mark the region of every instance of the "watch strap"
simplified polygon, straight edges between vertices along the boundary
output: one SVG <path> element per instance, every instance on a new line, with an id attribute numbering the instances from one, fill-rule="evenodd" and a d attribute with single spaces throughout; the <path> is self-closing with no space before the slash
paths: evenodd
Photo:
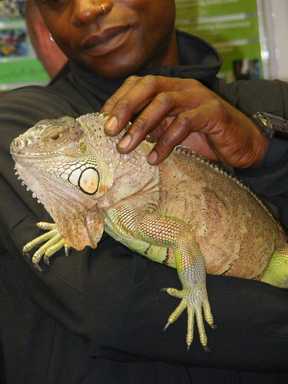
<path id="1" fill-rule="evenodd" d="M 259 128 L 263 134 L 265 136 L 271 139 L 274 136 L 282 137 L 288 139 L 288 120 L 285 119 L 281 117 L 270 113 L 262 112 L 257 112 L 252 116 L 253 120 Z"/>

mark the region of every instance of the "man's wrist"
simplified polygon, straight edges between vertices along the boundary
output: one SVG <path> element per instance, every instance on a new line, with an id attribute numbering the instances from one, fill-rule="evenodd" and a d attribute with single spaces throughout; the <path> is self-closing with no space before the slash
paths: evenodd
<path id="1" fill-rule="evenodd" d="M 262 166 L 263 162 L 266 157 L 270 144 L 271 139 L 270 141 L 268 138 L 261 134 L 258 134 L 258 138 L 255 140 L 255 144 L 256 148 L 254 151 L 255 155 L 255 160 L 252 166 L 254 168 L 261 166 Z"/>
<path id="2" fill-rule="evenodd" d="M 264 112 L 257 112 L 252 116 L 252 120 L 260 132 L 264 140 L 266 140 L 266 147 L 264 152 L 260 153 L 259 157 L 260 161 L 256 162 L 255 165 L 257 167 L 261 166 L 265 167 L 269 167 L 274 165 L 278 163 L 282 158 L 287 157 L 288 149 L 288 121 L 280 116 L 279 116 Z"/>

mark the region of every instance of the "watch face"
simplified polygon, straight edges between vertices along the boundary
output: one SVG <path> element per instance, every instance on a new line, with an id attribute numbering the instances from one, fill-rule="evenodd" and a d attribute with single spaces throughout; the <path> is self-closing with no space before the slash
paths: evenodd
<path id="1" fill-rule="evenodd" d="M 274 131 L 272 126 L 270 120 L 266 114 L 261 112 L 257 112 L 257 113 L 253 115 L 253 119 L 259 129 L 264 136 L 270 139 L 273 137 L 274 133 Z"/>
<path id="2" fill-rule="evenodd" d="M 269 124 L 269 121 L 265 116 L 261 115 L 259 117 L 259 122 L 261 122 L 261 124 L 265 127 L 270 126 L 272 129 L 271 124 Z"/>

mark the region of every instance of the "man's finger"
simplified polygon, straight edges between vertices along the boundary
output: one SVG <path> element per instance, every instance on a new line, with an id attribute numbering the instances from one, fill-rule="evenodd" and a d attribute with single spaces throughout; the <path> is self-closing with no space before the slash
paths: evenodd
<path id="1" fill-rule="evenodd" d="M 142 110 L 153 98 L 159 91 L 160 87 L 159 82 L 159 78 L 156 76 L 145 76 L 131 87 L 114 105 L 109 113 L 111 117 L 106 124 L 106 133 L 111 135 L 115 135 L 119 133 L 122 129 L 126 127 L 129 121 L 133 120 L 134 116 Z"/>
<path id="2" fill-rule="evenodd" d="M 161 123 L 146 136 L 146 140 L 150 141 L 151 142 L 157 142 L 160 138 L 173 122 L 175 120 L 176 116 L 169 115 L 169 116 L 164 119 Z"/>
<path id="3" fill-rule="evenodd" d="M 177 124 L 177 118 L 174 123 L 172 123 L 162 136 L 158 140 L 158 141 L 153 150 L 148 157 L 148 161 L 152 164 L 158 164 L 162 161 L 171 153 L 175 146 L 180 144 L 190 133 L 190 129 L 188 124 Z"/>
<path id="4" fill-rule="evenodd" d="M 118 145 L 119 150 L 124 153 L 129 152 L 137 147 L 145 138 L 149 133 L 153 134 L 153 131 L 157 129 L 173 109 L 174 109 L 177 97 L 176 93 L 171 92 L 169 93 L 161 93 L 156 96 L 153 100 L 143 111 L 137 118 L 129 129 L 127 133 Z"/>
<path id="5" fill-rule="evenodd" d="M 133 119 L 135 115 L 145 108 L 156 96 L 164 92 L 174 92 L 178 91 L 182 95 L 185 84 L 182 79 L 173 78 L 171 79 L 166 77 L 149 75 L 141 78 L 133 78 L 123 85 L 112 97 L 105 105 L 101 111 L 111 114 L 111 118 L 106 125 L 106 133 L 112 135 L 118 134 L 122 129 L 126 127 L 129 121 Z M 191 88 L 194 83 L 191 79 Z"/>
<path id="6" fill-rule="evenodd" d="M 206 106 L 200 106 L 200 107 L 187 111 L 180 113 L 169 127 L 159 139 L 152 152 L 148 157 L 148 161 L 153 164 L 158 164 L 166 158 L 170 154 L 174 147 L 182 143 L 193 132 L 205 133 L 206 127 L 209 122 L 209 113 L 207 116 Z"/>

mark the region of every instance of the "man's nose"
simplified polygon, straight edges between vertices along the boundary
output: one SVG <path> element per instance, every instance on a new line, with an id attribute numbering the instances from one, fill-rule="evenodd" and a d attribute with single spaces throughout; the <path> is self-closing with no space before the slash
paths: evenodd
<path id="1" fill-rule="evenodd" d="M 99 17 L 105 15 L 110 12 L 113 6 L 112 0 L 74 0 L 73 15 L 73 23 L 76 27 L 84 24 L 88 24 L 95 21 Z"/>

